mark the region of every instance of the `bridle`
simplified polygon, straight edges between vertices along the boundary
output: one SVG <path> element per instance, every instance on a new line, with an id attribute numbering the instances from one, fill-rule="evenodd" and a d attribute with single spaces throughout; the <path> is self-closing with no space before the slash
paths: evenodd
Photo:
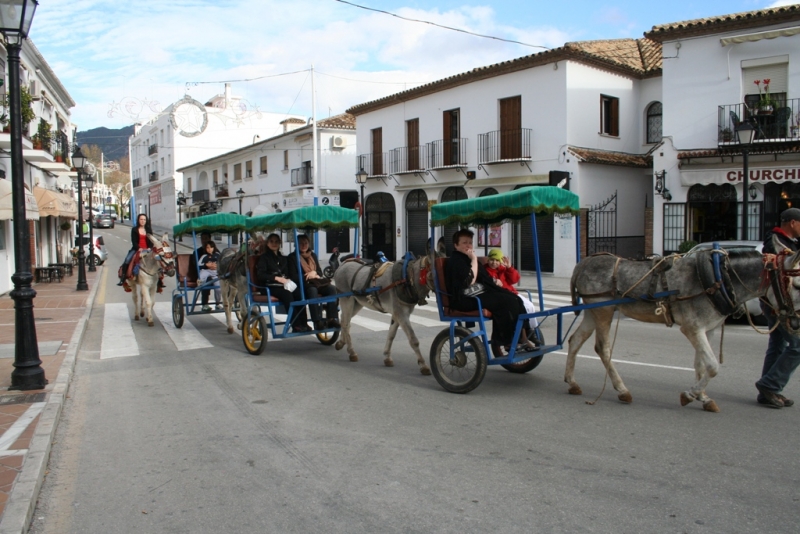
<path id="1" fill-rule="evenodd" d="M 790 287 L 793 277 L 800 276 L 800 269 L 786 269 L 786 257 L 797 253 L 789 250 L 784 250 L 775 254 L 763 254 L 765 275 L 761 285 L 768 284 L 772 287 L 777 306 L 774 310 L 780 322 L 790 331 L 800 330 L 800 314 L 795 308 L 795 304 Z"/>
<path id="2" fill-rule="evenodd" d="M 175 271 L 174 262 L 174 255 L 167 242 L 161 242 L 162 247 L 155 246 L 151 247 L 151 251 L 154 253 L 159 265 L 159 274 L 173 272 Z"/>

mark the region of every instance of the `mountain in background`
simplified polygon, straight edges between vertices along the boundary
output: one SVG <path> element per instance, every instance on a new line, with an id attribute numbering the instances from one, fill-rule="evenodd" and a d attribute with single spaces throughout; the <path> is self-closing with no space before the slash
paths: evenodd
<path id="1" fill-rule="evenodd" d="M 97 145 L 103 153 L 106 160 L 114 160 L 118 161 L 128 153 L 128 141 L 130 136 L 133 135 L 134 127 L 132 125 L 117 129 L 110 129 L 103 127 L 96 128 L 81 132 L 77 132 L 77 143 L 80 145 Z"/>

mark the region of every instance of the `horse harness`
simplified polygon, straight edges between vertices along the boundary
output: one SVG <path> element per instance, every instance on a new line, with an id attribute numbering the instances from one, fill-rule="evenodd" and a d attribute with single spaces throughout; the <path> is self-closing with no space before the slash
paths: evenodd
<path id="1" fill-rule="evenodd" d="M 154 253 L 157 259 L 159 264 L 158 275 L 162 276 L 164 271 L 167 266 L 167 262 L 163 261 L 166 259 L 168 260 L 173 258 L 174 255 L 170 248 L 165 246 L 159 247 L 153 246 L 150 250 Z M 140 261 L 139 269 L 143 271 L 147 274 L 151 276 L 155 275 L 154 273 L 150 273 L 145 270 L 143 266 Z M 163 252 L 166 247 L 167 252 Z M 139 255 L 139 252 L 137 252 L 137 259 Z M 134 263 L 133 261 L 130 263 Z"/>
<path id="2" fill-rule="evenodd" d="M 788 330 L 796 330 L 798 325 L 792 326 L 790 321 L 797 323 L 799 320 L 789 287 L 791 283 L 791 277 L 800 276 L 800 269 L 785 269 L 785 257 L 796 253 L 788 249 L 786 249 L 776 254 L 771 254 L 767 253 L 763 254 L 764 268 L 766 275 L 762 277 L 762 287 L 767 284 L 771 286 L 777 305 L 777 310 L 774 310 L 778 317 L 779 322 L 784 323 Z"/>
<path id="3" fill-rule="evenodd" d="M 394 288 L 400 300 L 405 303 L 423 305 L 427 303 L 425 296 L 418 293 L 409 275 L 408 269 L 409 263 L 415 259 L 413 253 L 408 251 L 405 255 L 401 264 L 392 262 L 367 264 L 362 260 L 354 258 L 345 261 L 360 263 L 360 268 L 353 273 L 350 282 L 353 294 L 357 296 L 365 296 L 371 304 L 385 313 L 380 303 L 380 295 Z M 391 276 L 392 282 L 388 285 L 374 291 L 369 291 L 380 276 L 391 267 Z M 362 268 L 369 268 L 370 272 L 363 286 L 359 289 L 355 289 L 355 281 Z M 421 272 L 420 277 L 427 276 L 427 273 Z"/>

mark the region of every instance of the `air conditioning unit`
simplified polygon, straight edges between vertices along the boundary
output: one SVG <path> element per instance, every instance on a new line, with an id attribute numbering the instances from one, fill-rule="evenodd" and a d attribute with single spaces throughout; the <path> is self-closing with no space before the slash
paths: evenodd
<path id="1" fill-rule="evenodd" d="M 344 149 L 347 145 L 347 139 L 342 136 L 332 136 L 330 139 L 330 143 L 331 149 Z"/>

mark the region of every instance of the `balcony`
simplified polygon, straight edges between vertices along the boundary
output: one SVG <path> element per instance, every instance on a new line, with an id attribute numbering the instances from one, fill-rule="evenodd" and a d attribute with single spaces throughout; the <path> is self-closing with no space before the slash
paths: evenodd
<path id="1" fill-rule="evenodd" d="M 133 187 L 136 188 L 141 186 L 141 179 L 139 178 L 134 178 L 133 181 Z"/>
<path id="2" fill-rule="evenodd" d="M 158 153 L 158 145 L 154 143 L 155 144 L 151 144 L 148 148 L 148 155 L 152 156 L 153 155 L 157 155 Z"/>
<path id="3" fill-rule="evenodd" d="M 467 138 L 454 138 L 445 140 L 441 139 L 427 143 L 426 148 L 426 154 L 427 168 L 431 170 L 463 167 L 467 167 L 467 159 L 466 154 L 467 142 Z"/>
<path id="4" fill-rule="evenodd" d="M 218 184 L 214 184 L 215 195 L 217 198 L 224 197 L 229 197 L 229 192 L 227 183 L 222 183 Z"/>
<path id="5" fill-rule="evenodd" d="M 736 128 L 742 123 L 750 123 L 756 131 L 753 144 L 792 143 L 800 142 L 800 99 L 789 99 L 783 102 L 779 101 L 778 106 L 769 112 L 755 109 L 744 103 L 718 106 L 718 145 L 722 146 L 737 145 Z"/>
<path id="6" fill-rule="evenodd" d="M 478 135 L 478 165 L 495 164 L 513 162 L 525 162 L 531 160 L 531 129 L 522 128 L 494 131 Z"/>
<path id="7" fill-rule="evenodd" d="M 384 177 L 388 175 L 387 158 L 387 153 L 379 153 L 363 154 L 358 156 L 356 162 L 356 173 L 363 169 L 367 173 L 368 177 Z"/>
<path id="8" fill-rule="evenodd" d="M 153 171 L 149 173 L 149 182 L 154 182 L 158 180 L 158 171 Z"/>
<path id="9" fill-rule="evenodd" d="M 313 185 L 313 169 L 310 167 L 303 167 L 299 168 L 291 169 L 291 186 Z"/>
<path id="10" fill-rule="evenodd" d="M 425 171 L 426 151 L 426 146 L 419 146 L 401 147 L 391 150 L 388 155 L 389 163 L 388 169 L 391 174 L 401 174 L 423 172 Z"/>

